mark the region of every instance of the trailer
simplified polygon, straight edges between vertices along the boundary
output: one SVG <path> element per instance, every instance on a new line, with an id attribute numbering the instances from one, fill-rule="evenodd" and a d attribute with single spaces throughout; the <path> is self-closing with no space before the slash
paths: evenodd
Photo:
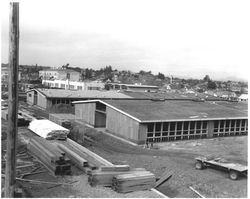
<path id="1" fill-rule="evenodd" d="M 200 170 L 205 168 L 208 167 L 219 169 L 223 170 L 228 171 L 230 179 L 235 180 L 237 180 L 239 176 L 247 176 L 247 166 L 237 163 L 233 163 L 228 161 L 223 158 L 217 158 L 201 157 L 197 157 L 196 156 L 195 161 L 196 159 L 195 168 Z"/>

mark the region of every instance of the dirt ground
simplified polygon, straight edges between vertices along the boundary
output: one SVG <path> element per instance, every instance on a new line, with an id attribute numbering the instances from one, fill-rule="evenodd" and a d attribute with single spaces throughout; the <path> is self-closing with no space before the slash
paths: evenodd
<path id="1" fill-rule="evenodd" d="M 164 143 L 157 144 L 158 150 L 152 149 L 144 149 L 141 147 L 132 146 L 102 133 L 96 133 L 96 135 L 88 135 L 96 141 L 90 144 L 90 149 L 107 159 L 113 163 L 122 164 L 128 164 L 134 167 L 143 167 L 152 172 L 159 178 L 163 172 L 168 171 L 174 173 L 171 179 L 159 187 L 158 190 L 170 197 L 186 198 L 191 197 L 198 197 L 189 187 L 191 186 L 201 193 L 203 196 L 211 198 L 247 198 L 247 178 L 243 177 L 236 181 L 230 180 L 227 172 L 217 170 L 209 168 L 202 170 L 196 170 L 194 166 L 195 163 L 194 158 L 201 155 L 212 155 L 225 158 L 229 160 L 247 165 L 247 137 L 244 136 L 194 140 Z"/>

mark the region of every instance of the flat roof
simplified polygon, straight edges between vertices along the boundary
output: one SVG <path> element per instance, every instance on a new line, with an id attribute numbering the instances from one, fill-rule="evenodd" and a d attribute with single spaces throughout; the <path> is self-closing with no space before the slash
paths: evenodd
<path id="1" fill-rule="evenodd" d="M 107 84 L 115 85 L 124 86 L 136 88 L 157 88 L 158 90 L 159 87 L 154 85 L 150 85 L 136 84 L 130 84 L 116 83 L 109 83 Z"/>
<path id="2" fill-rule="evenodd" d="M 95 99 L 108 98 L 108 99 L 115 98 L 121 98 L 125 99 L 128 98 L 132 98 L 132 97 L 116 91 L 107 91 L 89 90 L 73 90 L 55 89 L 45 89 L 41 88 L 37 89 L 33 89 L 27 92 L 30 92 L 36 90 L 48 98 L 76 98 L 83 99 L 81 98 L 91 99 L 91 98 Z"/>
<path id="3" fill-rule="evenodd" d="M 157 93 L 149 92 L 135 92 L 123 91 L 123 93 L 130 96 L 134 98 L 138 98 L 149 99 L 154 98 L 171 99 L 196 99 L 203 98 L 207 100 L 219 100 L 222 98 L 212 96 L 212 95 L 207 94 L 203 93 L 188 93 L 166 92 L 155 92 Z"/>
<path id="4" fill-rule="evenodd" d="M 196 102 L 191 100 L 167 100 L 163 101 L 141 100 L 96 100 L 104 103 L 114 109 L 140 122 L 148 122 L 171 121 L 179 121 L 202 120 L 207 120 L 230 119 L 247 119 L 248 115 L 248 107 L 247 103 L 237 103 L 221 101 L 217 102 L 211 101 L 200 102 Z M 86 103 L 89 101 L 81 102 L 73 102 L 76 103 Z M 88 102 L 95 102 L 95 100 L 91 100 L 93 101 Z"/>

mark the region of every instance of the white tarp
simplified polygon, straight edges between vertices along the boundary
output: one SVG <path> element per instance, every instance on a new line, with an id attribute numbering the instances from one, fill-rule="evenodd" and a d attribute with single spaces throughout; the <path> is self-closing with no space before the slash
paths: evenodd
<path id="1" fill-rule="evenodd" d="M 28 128 L 35 133 L 40 136 L 46 139 L 66 139 L 67 135 L 69 132 L 69 130 L 49 120 L 44 119 L 42 120 L 32 120 L 30 123 Z"/>

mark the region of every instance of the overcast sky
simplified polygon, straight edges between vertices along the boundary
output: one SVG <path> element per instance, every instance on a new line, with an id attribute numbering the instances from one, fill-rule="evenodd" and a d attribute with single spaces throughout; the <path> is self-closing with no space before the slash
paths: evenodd
<path id="1" fill-rule="evenodd" d="M 232 1 L 212 0 L 207 1 L 195 0 L 99 0 L 44 1 L 32 0 L 34 1 L 24 0 L 20 3 L 20 64 L 34 64 L 58 67 L 68 63 L 72 66 L 98 69 L 107 65 L 119 70 L 130 70 L 136 72 L 140 70 L 151 71 L 155 74 L 159 72 L 169 75 L 183 77 L 203 78 L 207 73 L 213 79 L 238 78 L 247 80 L 250 54 L 250 12 L 249 1 L 239 0 Z M 2 63 L 8 63 L 8 47 L 9 5 L 8 1 L 1 1 L 1 49 Z"/>

